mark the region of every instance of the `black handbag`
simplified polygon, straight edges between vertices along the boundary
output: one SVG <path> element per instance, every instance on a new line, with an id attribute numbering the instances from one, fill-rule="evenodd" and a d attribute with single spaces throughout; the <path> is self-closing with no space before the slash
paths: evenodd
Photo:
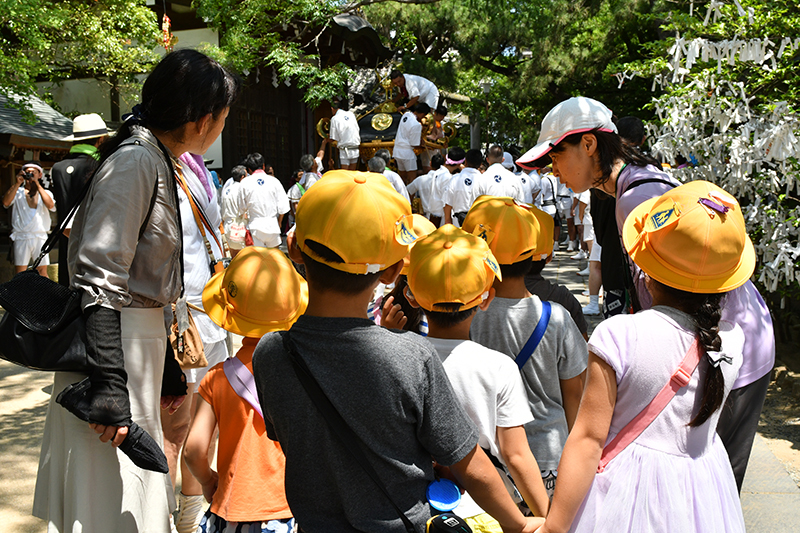
<path id="1" fill-rule="evenodd" d="M 17 274 L 11 281 L 0 285 L 0 304 L 6 311 L 0 323 L 0 358 L 31 369 L 50 371 L 70 371 L 87 372 L 88 360 L 85 347 L 84 323 L 80 303 L 81 298 L 78 292 L 39 275 L 35 268 Z"/>

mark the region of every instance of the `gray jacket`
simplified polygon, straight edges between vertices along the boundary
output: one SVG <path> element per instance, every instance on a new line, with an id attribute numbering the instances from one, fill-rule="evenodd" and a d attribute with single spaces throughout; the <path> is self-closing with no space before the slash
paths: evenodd
<path id="1" fill-rule="evenodd" d="M 134 127 L 134 131 L 97 171 L 90 189 L 75 218 L 70 235 L 69 258 L 71 285 L 83 293 L 81 306 L 99 305 L 117 310 L 126 307 L 148 308 L 161 307 L 177 299 L 181 287 L 180 254 L 180 238 L 174 180 L 169 171 L 165 157 L 152 133 L 143 127 Z M 139 233 L 147 216 L 158 179 L 154 207 L 139 239 Z"/>

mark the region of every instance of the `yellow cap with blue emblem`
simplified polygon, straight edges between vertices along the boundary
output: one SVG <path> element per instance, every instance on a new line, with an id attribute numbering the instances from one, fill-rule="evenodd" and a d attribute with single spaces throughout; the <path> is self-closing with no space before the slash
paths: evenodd
<path id="1" fill-rule="evenodd" d="M 709 182 L 697 180 L 678 187 L 656 198 L 643 202 L 632 211 L 624 223 L 622 234 L 624 246 L 635 263 L 652 278 L 671 287 L 694 293 L 720 293 L 730 291 L 744 284 L 754 272 L 756 258 L 753 245 L 747 234 L 743 215 L 736 199 L 719 187 Z"/>
<path id="2" fill-rule="evenodd" d="M 442 304 L 459 304 L 459 310 L 466 310 L 477 306 L 487 298 L 495 277 L 501 279 L 499 265 L 485 241 L 448 223 L 417 242 L 411 252 L 408 273 L 408 283 L 414 298 L 423 309 L 437 311 L 436 306 Z"/>
<path id="3" fill-rule="evenodd" d="M 395 228 L 401 217 L 411 214 L 411 207 L 407 200 L 398 193 L 383 175 L 374 173 L 340 170 L 328 172 L 303 195 L 297 206 L 295 235 L 300 250 L 312 259 L 337 270 L 357 274 L 377 273 L 402 260 L 408 251 L 408 245 L 395 238 Z M 325 246 L 341 258 L 344 262 L 336 262 L 325 259 L 308 246 L 308 241 L 313 241 Z"/>
<path id="4" fill-rule="evenodd" d="M 540 255 L 547 255 L 553 250 L 553 238 L 554 222 L 552 217 L 538 208 L 525 204 L 521 204 L 509 197 L 480 196 L 474 202 L 463 222 L 462 229 L 479 236 L 485 240 L 500 264 L 510 265 L 534 256 L 534 260 L 538 260 Z"/>

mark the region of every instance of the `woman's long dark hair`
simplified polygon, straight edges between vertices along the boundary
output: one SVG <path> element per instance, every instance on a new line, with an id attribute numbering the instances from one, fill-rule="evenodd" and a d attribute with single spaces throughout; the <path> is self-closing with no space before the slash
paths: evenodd
<path id="1" fill-rule="evenodd" d="M 230 107 L 237 97 L 241 83 L 239 78 L 226 69 L 216 61 L 197 51 L 188 49 L 181 49 L 168 54 L 156 66 L 143 84 L 141 103 L 134 107 L 133 113 L 120 127 L 115 136 L 111 138 L 100 147 L 102 159 L 106 158 L 126 139 L 131 136 L 132 127 L 138 125 L 166 132 L 174 131 L 189 122 L 193 122 L 209 114 L 216 118 L 225 109 Z"/>
<path id="2" fill-rule="evenodd" d="M 691 293 L 670 287 L 655 280 L 651 280 L 659 285 L 660 289 L 681 305 L 681 310 L 691 315 L 695 322 L 697 330 L 697 336 L 705 354 L 712 351 L 717 353 L 721 348 L 721 339 L 719 335 L 719 326 L 722 310 L 722 302 L 725 294 L 711 294 Z M 709 365 L 703 388 L 701 405 L 699 411 L 689 423 L 689 427 L 697 427 L 706 422 L 709 418 L 722 404 L 724 393 L 724 377 L 719 366 Z"/>
<path id="3" fill-rule="evenodd" d="M 627 164 L 641 167 L 652 165 L 659 169 L 661 165 L 657 160 L 643 153 L 636 147 L 626 142 L 617 133 L 601 131 L 597 128 L 586 132 L 576 133 L 566 137 L 552 149 L 550 153 L 559 153 L 568 145 L 578 145 L 585 134 L 593 134 L 597 140 L 598 163 L 602 175 L 594 181 L 593 186 L 599 188 L 610 179 L 615 163 L 620 160 Z"/>

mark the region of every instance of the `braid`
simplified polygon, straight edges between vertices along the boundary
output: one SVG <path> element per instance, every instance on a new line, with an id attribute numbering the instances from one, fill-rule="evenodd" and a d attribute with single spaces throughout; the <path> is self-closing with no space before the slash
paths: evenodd
<path id="1" fill-rule="evenodd" d="M 703 300 L 692 315 L 697 325 L 699 340 L 706 354 L 711 351 L 718 352 L 721 348 L 721 339 L 719 335 L 719 323 L 721 316 L 721 306 L 722 294 L 708 294 Z M 721 406 L 724 395 L 724 378 L 721 369 L 717 366 L 710 365 L 703 386 L 702 401 L 701 406 L 697 414 L 689 424 L 690 427 L 697 427 L 705 423 L 712 414 Z"/>
<path id="2" fill-rule="evenodd" d="M 653 279 L 652 281 L 658 285 L 661 291 L 667 294 L 675 304 L 671 305 L 682 310 L 692 316 L 697 328 L 697 337 L 706 356 L 710 352 L 718 352 L 721 348 L 722 341 L 719 335 L 719 324 L 722 312 L 722 303 L 725 293 L 717 294 L 692 293 L 673 288 Z M 697 427 L 705 423 L 716 410 L 721 406 L 724 395 L 724 376 L 719 366 L 710 365 L 702 387 L 702 399 L 700 408 L 697 414 L 689 423 L 689 427 Z"/>

